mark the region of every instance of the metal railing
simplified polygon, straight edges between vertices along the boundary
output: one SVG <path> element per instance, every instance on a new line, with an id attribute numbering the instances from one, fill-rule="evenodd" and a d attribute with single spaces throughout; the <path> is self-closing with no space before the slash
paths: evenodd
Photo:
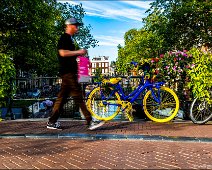
<path id="1" fill-rule="evenodd" d="M 17 92 L 14 96 L 14 100 L 8 99 L 6 109 L 5 107 L 0 115 L 4 117 L 7 115 L 13 119 L 15 113 L 13 114 L 15 108 L 21 108 L 21 116 L 18 117 L 26 118 L 48 117 L 51 107 L 47 106 L 43 107 L 43 102 L 50 101 L 54 102 L 60 89 L 61 79 L 57 77 L 40 77 L 31 79 L 27 78 L 16 78 L 16 84 Z M 67 118 L 80 117 L 78 104 L 74 103 L 73 98 L 69 97 L 67 102 L 64 106 L 64 110 L 60 117 Z M 122 78 L 121 84 L 125 93 L 128 94 L 139 84 L 140 80 L 140 76 L 129 76 L 131 77 L 123 76 L 118 76 Z M 82 90 L 84 94 L 84 96 L 91 91 L 94 87 L 94 80 L 99 77 L 93 76 L 91 78 L 91 82 L 87 83 L 81 83 Z M 184 98 L 180 101 L 183 108 L 188 109 L 190 101 L 186 100 L 186 98 Z M 178 89 L 174 89 L 177 93 L 183 94 L 182 89 Z M 141 103 L 142 95 L 136 101 L 138 105 Z M 177 81 L 178 84 L 183 82 Z M 5 113 L 5 109 L 6 111 L 7 113 Z M 110 78 L 112 77 L 107 77 Z"/>
<path id="2" fill-rule="evenodd" d="M 13 100 L 8 100 L 6 109 L 4 108 L 1 115 L 4 117 L 10 117 L 11 119 L 16 118 L 29 118 L 48 117 L 51 107 L 41 107 L 43 102 L 50 101 L 54 102 L 60 89 L 60 85 L 61 81 L 59 77 L 39 77 L 31 79 L 27 78 L 16 78 L 16 85 L 17 91 L 14 96 Z M 80 117 L 78 104 L 74 103 L 73 98 L 69 97 L 65 106 L 64 104 L 63 112 L 60 117 L 67 118 Z M 138 85 L 139 81 L 139 77 L 133 77 L 127 78 L 126 76 L 122 76 L 121 84 L 123 87 L 125 93 L 129 93 L 133 88 Z M 84 94 L 84 96 L 95 87 L 93 84 L 95 79 L 99 77 L 93 76 L 91 78 L 91 82 L 87 83 L 81 83 L 82 90 Z M 21 109 L 22 114 L 17 116 L 15 112 L 17 108 Z"/>

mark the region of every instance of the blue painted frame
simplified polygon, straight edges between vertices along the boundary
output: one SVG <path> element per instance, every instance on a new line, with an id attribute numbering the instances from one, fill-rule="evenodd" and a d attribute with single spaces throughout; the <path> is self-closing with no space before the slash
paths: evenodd
<path id="1" fill-rule="evenodd" d="M 112 96 L 117 92 L 120 95 L 121 99 L 121 100 L 126 101 L 130 98 L 129 102 L 132 103 L 138 98 L 141 93 L 143 93 L 147 88 L 147 90 L 151 90 L 151 93 L 154 99 L 157 103 L 159 103 L 161 102 L 159 97 L 156 96 L 160 96 L 160 87 L 164 84 L 166 83 L 162 82 L 151 83 L 147 78 L 144 82 L 144 76 L 141 76 L 141 80 L 139 84 L 136 88 L 136 89 L 131 92 L 130 94 L 126 95 L 123 90 L 122 85 L 121 87 L 120 83 L 115 84 L 111 84 L 109 83 L 113 88 L 113 89 L 109 95 L 110 96 L 106 97 L 101 89 L 102 83 L 99 82 L 97 83 L 100 88 L 101 94 L 101 99 L 103 102 L 103 104 L 108 104 L 106 100 Z M 154 88 L 158 88 L 157 95 L 156 95 L 153 89 Z M 112 103 L 108 103 L 111 105 L 117 105 L 119 104 Z"/>

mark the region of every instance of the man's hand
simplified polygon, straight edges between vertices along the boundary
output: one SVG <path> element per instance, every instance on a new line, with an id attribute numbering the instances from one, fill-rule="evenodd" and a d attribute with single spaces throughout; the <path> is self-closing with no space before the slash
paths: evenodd
<path id="1" fill-rule="evenodd" d="M 79 55 L 83 55 L 87 54 L 87 50 L 85 49 L 80 49 L 79 51 L 78 49 Z"/>

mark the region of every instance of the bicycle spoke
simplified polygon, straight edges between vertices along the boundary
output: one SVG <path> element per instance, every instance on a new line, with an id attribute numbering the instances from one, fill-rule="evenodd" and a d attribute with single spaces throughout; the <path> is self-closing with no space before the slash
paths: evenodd
<path id="1" fill-rule="evenodd" d="M 202 124 L 204 124 L 212 118 L 211 104 L 210 104 L 204 99 L 194 99 L 194 100 L 191 105 L 190 112 L 190 116 L 193 123 Z"/>
<path id="2" fill-rule="evenodd" d="M 117 94 L 114 95 L 109 92 L 105 93 L 104 92 L 102 88 L 101 91 L 99 87 L 96 87 L 91 93 L 88 98 L 88 100 L 86 104 L 87 105 L 89 110 L 93 116 L 97 119 L 102 120 L 109 120 L 113 118 L 118 114 L 120 110 L 120 106 L 117 104 L 120 99 L 120 96 Z"/>
<path id="3" fill-rule="evenodd" d="M 144 110 L 146 114 L 150 119 L 155 121 L 158 122 L 165 122 L 169 121 L 175 117 L 179 108 L 179 101 L 175 93 L 170 89 L 165 87 L 161 87 L 160 91 L 158 94 L 158 89 L 154 89 L 154 93 L 153 95 L 151 92 L 152 91 L 148 91 L 144 98 Z M 154 98 L 154 94 L 156 95 L 157 100 L 160 99 L 158 103 Z"/>

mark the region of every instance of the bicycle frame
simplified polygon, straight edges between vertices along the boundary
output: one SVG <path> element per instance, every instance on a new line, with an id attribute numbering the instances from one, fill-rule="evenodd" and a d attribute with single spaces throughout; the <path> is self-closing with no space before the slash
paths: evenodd
<path id="1" fill-rule="evenodd" d="M 145 89 L 151 90 L 152 94 L 153 97 L 156 102 L 159 103 L 161 102 L 159 97 L 156 97 L 161 95 L 160 94 L 160 90 L 157 91 L 157 96 L 153 90 L 153 88 L 161 89 L 159 88 L 165 83 L 163 82 L 152 83 L 147 79 L 144 84 L 144 77 L 142 77 L 142 81 L 141 81 L 136 89 L 132 91 L 129 95 L 125 95 L 125 94 L 121 85 L 119 84 L 121 83 L 114 84 L 110 84 L 114 88 L 111 92 L 109 97 L 107 97 L 108 99 L 111 95 L 112 97 L 115 93 L 116 91 L 120 96 L 122 101 L 128 101 L 128 99 L 130 103 L 133 103 L 139 96 L 139 95 L 145 91 Z M 101 99 L 103 100 L 106 100 L 106 97 L 104 96 L 102 91 L 101 90 L 102 95 L 100 96 L 105 97 Z M 102 86 L 100 85 L 99 85 L 100 87 Z"/>

